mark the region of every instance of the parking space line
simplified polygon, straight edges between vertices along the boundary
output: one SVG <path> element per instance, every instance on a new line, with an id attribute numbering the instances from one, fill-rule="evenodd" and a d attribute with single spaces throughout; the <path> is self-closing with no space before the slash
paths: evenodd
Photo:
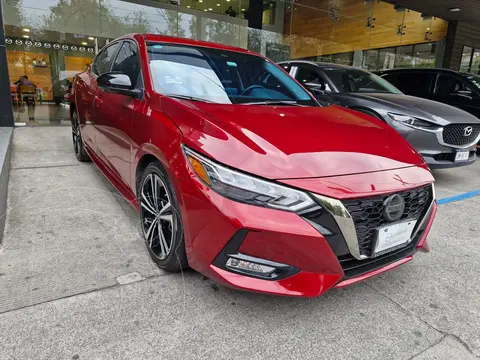
<path id="1" fill-rule="evenodd" d="M 459 201 L 477 196 L 480 196 L 480 190 L 476 190 L 476 191 L 469 192 L 462 194 L 446 198 L 440 199 L 437 201 L 438 205 L 446 204 L 449 203 Z"/>

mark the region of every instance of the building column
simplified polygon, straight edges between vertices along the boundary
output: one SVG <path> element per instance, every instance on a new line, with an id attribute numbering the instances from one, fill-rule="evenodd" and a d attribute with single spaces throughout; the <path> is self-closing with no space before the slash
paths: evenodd
<path id="1" fill-rule="evenodd" d="M 258 29 L 262 30 L 263 16 L 263 0 L 249 0 L 249 6 L 247 12 L 248 27 L 251 28 Z"/>
<path id="2" fill-rule="evenodd" d="M 248 21 L 248 49 L 256 52 L 261 54 L 262 42 L 263 8 L 263 0 L 249 0 L 248 2 L 249 6 L 246 13 L 246 18 Z"/>
<path id="3" fill-rule="evenodd" d="M 0 127 L 14 127 L 14 122 L 13 111 L 11 98 L 10 87 L 10 81 L 8 73 L 8 68 L 6 52 L 5 36 L 4 31 L 3 16 L 2 1 L 0 1 Z"/>
<path id="4" fill-rule="evenodd" d="M 457 66 L 455 59 L 455 55 L 458 51 L 456 48 L 456 39 L 457 33 L 458 21 L 449 21 L 448 25 L 447 36 L 445 42 L 445 47 L 442 67 L 450 69 L 455 69 Z"/>

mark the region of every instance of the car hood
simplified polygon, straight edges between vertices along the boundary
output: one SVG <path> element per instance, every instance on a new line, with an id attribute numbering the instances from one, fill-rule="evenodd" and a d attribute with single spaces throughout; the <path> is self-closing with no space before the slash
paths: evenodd
<path id="1" fill-rule="evenodd" d="M 455 107 L 442 103 L 422 98 L 401 94 L 379 93 L 350 93 L 349 96 L 371 101 L 389 108 L 387 111 L 412 116 L 419 118 L 428 120 L 440 125 L 444 126 L 450 123 L 479 123 L 480 120 L 467 112 Z"/>
<path id="2" fill-rule="evenodd" d="M 282 179 L 324 177 L 388 170 L 423 164 L 423 160 L 409 144 L 396 132 L 381 122 L 353 111 L 334 106 L 324 107 L 237 105 L 214 104 L 162 98 L 162 109 L 177 124 L 184 136 L 183 143 L 221 163 L 268 179 Z"/>

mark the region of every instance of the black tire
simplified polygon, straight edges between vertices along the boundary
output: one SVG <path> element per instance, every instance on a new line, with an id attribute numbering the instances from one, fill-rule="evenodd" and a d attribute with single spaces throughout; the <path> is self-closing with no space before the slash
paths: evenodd
<path id="1" fill-rule="evenodd" d="M 91 161 L 90 159 L 84 147 L 84 146 L 79 125 L 78 116 L 76 111 L 74 111 L 72 117 L 72 133 L 73 147 L 75 155 L 78 161 L 83 162 Z"/>
<path id="2" fill-rule="evenodd" d="M 153 261 L 162 269 L 169 272 L 178 272 L 188 267 L 188 263 L 186 254 L 182 221 L 178 202 L 176 194 L 172 184 L 166 172 L 159 161 L 154 161 L 145 168 L 138 183 L 137 195 L 140 212 L 141 230 L 148 251 Z M 154 192 L 152 189 L 152 183 L 158 188 Z M 162 213 L 162 210 L 167 208 L 169 203 L 171 208 Z M 171 221 L 166 220 L 171 216 Z M 163 236 L 159 235 L 161 231 Z"/>

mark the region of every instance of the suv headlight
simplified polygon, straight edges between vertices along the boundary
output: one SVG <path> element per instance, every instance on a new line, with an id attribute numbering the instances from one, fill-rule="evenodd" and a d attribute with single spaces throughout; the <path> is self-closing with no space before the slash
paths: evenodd
<path id="1" fill-rule="evenodd" d="M 429 130 L 434 131 L 441 127 L 436 124 L 423 120 L 418 119 L 411 116 L 398 114 L 388 113 L 389 116 L 395 121 L 401 122 L 405 125 L 418 129 L 423 130 Z"/>
<path id="2" fill-rule="evenodd" d="M 306 193 L 267 181 L 256 178 L 223 166 L 212 161 L 184 146 L 184 153 L 193 172 L 208 186 L 223 196 L 233 200 L 249 204 L 295 212 L 300 211 L 313 206 L 317 204 Z"/>

